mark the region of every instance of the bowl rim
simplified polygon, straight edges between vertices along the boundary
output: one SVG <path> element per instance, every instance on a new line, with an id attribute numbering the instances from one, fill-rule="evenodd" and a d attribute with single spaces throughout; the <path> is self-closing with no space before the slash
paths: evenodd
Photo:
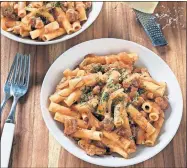
<path id="1" fill-rule="evenodd" d="M 87 25 L 84 24 L 88 21 L 88 20 L 85 22 L 80 30 L 72 34 L 68 35 L 67 34 L 63 36 L 61 36 L 56 39 L 49 41 L 40 41 L 32 40 L 31 38 L 27 39 L 28 38 L 23 38 L 12 33 L 6 31 L 1 28 L 1 31 L 0 31 L 2 35 L 14 41 L 16 41 L 24 44 L 37 45 L 47 45 L 54 44 L 68 40 L 73 38 L 85 31 L 86 29 L 90 27 L 97 18 L 99 15 L 101 11 L 103 6 L 103 2 L 102 1 L 98 1 L 96 2 L 92 2 L 94 6 L 95 5 L 96 5 L 94 9 L 98 8 L 97 9 L 96 11 L 95 9 L 95 13 L 94 17 L 90 18 L 90 23 Z M 92 10 L 91 12 L 93 12 Z"/>
<path id="2" fill-rule="evenodd" d="M 141 45 L 131 41 L 121 39 L 113 38 L 98 38 L 100 39 L 95 39 L 83 42 L 76 45 L 70 48 L 60 55 L 53 63 L 48 70 L 44 78 L 41 89 L 40 96 L 40 103 L 42 114 L 44 120 L 46 125 L 50 132 L 60 144 L 60 145 L 70 153 L 78 158 L 87 162 L 90 163 L 100 166 L 114 167 L 118 167 L 134 165 L 145 161 L 155 156 L 165 148 L 170 142 L 174 137 L 178 130 L 180 125 L 183 113 L 183 100 L 181 88 L 175 75 L 167 63 L 160 57 L 155 53 L 149 49 Z M 88 43 L 94 41 L 98 41 L 101 40 L 117 40 L 126 41 L 126 42 L 141 48 L 146 51 L 151 52 L 151 54 L 156 56 L 159 60 L 160 61 L 164 63 L 171 72 L 175 79 L 177 83 L 176 83 L 179 89 L 180 93 L 179 92 L 180 102 L 178 111 L 181 111 L 178 121 L 175 124 L 175 130 L 170 133 L 168 137 L 160 146 L 160 148 L 155 149 L 155 151 L 148 156 L 137 160 L 132 164 L 128 163 L 127 164 L 121 163 L 122 164 L 114 163 L 108 163 L 104 161 L 103 162 L 102 164 L 98 163 L 94 159 L 90 159 L 82 157 L 82 156 L 75 152 L 70 151 L 68 147 L 68 144 L 67 146 L 61 143 L 61 139 L 56 135 L 50 126 L 50 125 L 47 121 L 47 116 L 45 116 L 44 112 L 45 110 L 42 103 L 42 97 L 44 90 L 43 91 L 43 86 L 50 70 L 53 64 L 60 59 L 63 55 L 71 50 L 75 47 L 80 48 L 79 46 L 83 45 L 84 43 Z"/>

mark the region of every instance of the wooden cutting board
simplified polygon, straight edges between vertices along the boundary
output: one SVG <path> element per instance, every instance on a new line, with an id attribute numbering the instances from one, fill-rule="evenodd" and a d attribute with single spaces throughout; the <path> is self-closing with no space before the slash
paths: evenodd
<path id="1" fill-rule="evenodd" d="M 13 41 L 1 36 L 1 96 L 3 95 L 2 90 L 10 67 L 16 53 L 18 52 L 31 54 L 31 72 L 30 89 L 27 95 L 22 98 L 17 107 L 16 126 L 16 130 L 10 165 L 10 167 L 83 167 L 99 167 L 85 162 L 75 157 L 63 149 L 55 139 L 50 134 L 42 118 L 40 107 L 40 90 L 44 76 L 50 66 L 58 56 L 68 49 L 77 44 L 91 39 L 111 37 L 124 39 L 136 42 L 148 48 L 157 54 L 170 66 L 177 78 L 182 89 L 184 102 L 186 102 L 186 2 L 160 2 L 155 12 L 159 18 L 158 20 L 161 24 L 163 28 L 163 32 L 169 44 L 168 46 L 154 48 L 144 31 L 137 21 L 135 15 L 132 10 L 121 2 L 105 2 L 102 11 L 97 19 L 87 30 L 76 37 L 65 42 L 47 46 L 36 46 L 26 45 Z M 154 157 L 142 163 L 130 167 L 144 167 L 148 168 L 153 167 L 185 167 L 186 163 L 185 157 L 186 153 L 185 147 L 186 143 L 186 103 L 184 103 L 183 117 L 178 131 L 174 138 L 164 150 Z M 11 103 L 11 99 L 6 106 L 1 121 L 1 129 L 10 109 Z M 170 21 L 173 24 L 169 25 Z"/>

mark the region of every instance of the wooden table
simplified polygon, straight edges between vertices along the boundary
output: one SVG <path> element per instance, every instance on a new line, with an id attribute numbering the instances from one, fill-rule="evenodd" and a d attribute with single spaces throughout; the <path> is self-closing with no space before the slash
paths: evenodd
<path id="1" fill-rule="evenodd" d="M 63 149 L 57 141 L 52 136 L 49 132 L 43 120 L 40 108 L 40 90 L 44 76 L 50 66 L 58 56 L 68 49 L 77 44 L 88 40 L 107 37 L 124 39 L 136 42 L 150 49 L 160 56 L 170 67 L 172 69 L 178 80 L 182 90 L 184 103 L 186 101 L 186 20 L 186 2 L 161 2 L 156 10 L 156 13 L 169 12 L 166 10 L 171 10 L 171 16 L 175 17 L 179 17 L 177 21 L 172 23 L 170 26 L 166 25 L 167 21 L 169 22 L 169 18 L 164 19 L 160 17 L 160 23 L 164 28 L 163 32 L 169 44 L 168 46 L 162 47 L 153 47 L 143 29 L 137 21 L 134 12 L 124 4 L 115 2 L 108 2 L 104 4 L 102 11 L 97 19 L 87 30 L 76 37 L 65 42 L 47 46 L 34 46 L 22 44 L 1 36 L 1 96 L 3 95 L 2 90 L 10 67 L 16 53 L 31 53 L 31 76 L 29 93 L 21 99 L 17 107 L 16 126 L 15 137 L 14 141 L 10 166 L 15 167 L 98 167 L 87 163 L 75 157 Z M 186 152 L 185 148 L 186 142 L 186 102 L 184 104 L 183 117 L 179 129 L 173 140 L 170 143 L 165 149 L 153 158 L 132 167 L 185 167 L 185 156 Z M 11 99 L 6 106 L 2 117 L 1 128 L 9 112 L 12 101 Z M 181 10 L 179 13 L 173 9 Z"/>

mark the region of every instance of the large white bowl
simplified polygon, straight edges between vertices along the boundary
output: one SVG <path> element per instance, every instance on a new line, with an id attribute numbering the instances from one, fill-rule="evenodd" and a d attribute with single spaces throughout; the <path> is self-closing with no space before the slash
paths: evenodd
<path id="1" fill-rule="evenodd" d="M 99 14 L 102 8 L 103 2 L 92 2 L 92 7 L 90 12 L 89 13 L 88 20 L 83 24 L 81 29 L 78 31 L 72 34 L 68 35 L 61 36 L 53 40 L 44 42 L 42 41 L 37 40 L 33 40 L 29 37 L 30 38 L 23 38 L 12 33 L 8 32 L 5 31 L 1 29 L 1 31 L 2 35 L 6 36 L 6 37 L 11 39 L 15 41 L 27 44 L 36 45 L 46 45 L 53 44 L 67 40 L 72 38 L 83 32 L 85 30 L 95 21 Z"/>
<path id="2" fill-rule="evenodd" d="M 181 120 L 183 107 L 183 103 L 181 91 L 180 87 L 177 80 L 175 76 L 167 64 L 158 56 L 154 53 L 148 49 L 136 43 L 124 40 L 116 39 L 96 39 L 79 44 L 73 47 L 61 55 L 52 65 L 48 71 L 44 79 L 41 91 L 41 98 L 40 96 L 42 114 L 46 124 L 48 128 L 53 135 L 57 140 L 64 148 L 75 156 L 85 161 L 98 165 L 115 167 L 120 166 L 124 166 L 136 164 L 144 161 L 154 156 L 167 146 L 174 136 L 179 126 Z M 56 85 L 57 85 L 62 77 L 62 72 L 67 68 L 73 69 L 76 66 L 83 60 L 84 56 L 90 53 L 101 55 L 118 53 L 123 51 L 128 52 L 135 52 L 139 55 L 139 60 L 137 64 L 147 67 L 152 77 L 158 81 L 163 81 L 167 82 L 168 90 L 168 95 L 170 107 L 165 113 L 165 121 L 159 137 L 157 141 L 158 143 L 153 147 L 139 147 L 136 153 L 129 159 L 125 159 L 118 156 L 91 157 L 86 154 L 83 150 L 79 148 L 73 140 L 65 136 L 62 130 L 62 124 L 57 123 L 53 118 L 48 109 L 49 102 L 48 98 L 55 90 Z"/>

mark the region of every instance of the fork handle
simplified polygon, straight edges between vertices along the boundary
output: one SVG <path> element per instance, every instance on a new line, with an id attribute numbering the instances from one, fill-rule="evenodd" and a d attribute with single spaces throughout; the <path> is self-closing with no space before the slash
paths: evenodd
<path id="1" fill-rule="evenodd" d="M 12 145 L 13 139 L 14 134 L 15 124 L 11 123 L 5 123 L 3 130 L 3 132 L 1 138 L 1 167 L 8 167 L 9 161 L 10 156 L 11 152 Z"/>
<path id="2" fill-rule="evenodd" d="M 2 111 L 7 101 L 11 96 L 5 96 L 1 103 L 0 112 L 0 117 L 2 113 Z"/>

